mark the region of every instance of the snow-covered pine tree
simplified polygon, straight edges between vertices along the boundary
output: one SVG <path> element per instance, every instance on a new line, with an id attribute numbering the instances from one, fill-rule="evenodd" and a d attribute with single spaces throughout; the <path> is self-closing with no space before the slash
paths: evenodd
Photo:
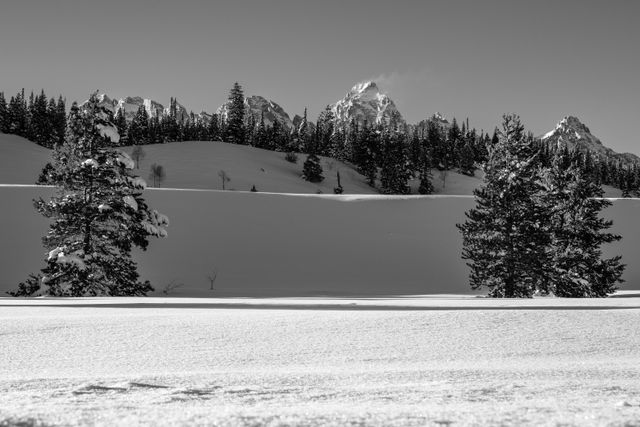
<path id="1" fill-rule="evenodd" d="M 65 144 L 56 147 L 53 153 L 53 168 L 50 181 L 58 187 L 57 194 L 48 201 L 41 199 L 35 201 L 35 207 L 42 214 L 53 221 L 43 243 L 48 251 L 45 265 L 40 274 L 32 275 L 12 293 L 15 297 L 43 294 L 57 296 L 144 295 L 153 289 L 148 281 L 140 282 L 135 262 L 131 259 L 131 250 L 135 246 L 146 250 L 149 236 L 166 237 L 167 217 L 148 207 L 142 196 L 146 183 L 128 171 L 133 168 L 133 161 L 126 154 L 109 147 L 109 139 L 104 136 L 112 125 L 109 113 L 100 106 L 94 93 L 80 110 L 75 103 L 69 118 L 69 130 Z"/>
<path id="2" fill-rule="evenodd" d="M 241 85 L 237 82 L 235 82 L 228 97 L 229 103 L 226 125 L 226 137 L 224 141 L 237 144 L 245 144 L 245 117 L 244 94 Z"/>
<path id="3" fill-rule="evenodd" d="M 524 129 L 517 115 L 505 115 L 498 143 L 490 148 L 489 159 L 485 165 L 485 185 L 474 191 L 477 206 L 466 213 L 467 222 L 457 225 L 463 236 L 463 246 L 462 257 L 471 269 L 470 284 L 473 289 L 488 288 L 490 297 L 532 297 L 545 278 L 547 256 L 546 249 L 549 244 L 549 234 L 544 227 L 548 222 L 548 212 L 537 200 L 540 194 L 539 169 L 531 140 L 525 137 Z"/>
<path id="4" fill-rule="evenodd" d="M 612 227 L 612 221 L 601 218 L 601 211 L 612 203 L 602 197 L 604 193 L 600 185 L 594 182 L 577 164 L 568 162 L 568 150 L 557 150 L 551 166 L 544 171 L 543 181 L 544 192 L 541 198 L 542 205 L 550 212 L 549 232 L 551 237 L 549 248 L 548 278 L 542 284 L 544 292 L 548 292 L 560 297 L 605 297 L 616 290 L 616 284 L 624 282 L 621 278 L 625 268 L 619 256 L 603 260 L 600 245 L 617 241 L 622 237 L 605 231 Z"/>

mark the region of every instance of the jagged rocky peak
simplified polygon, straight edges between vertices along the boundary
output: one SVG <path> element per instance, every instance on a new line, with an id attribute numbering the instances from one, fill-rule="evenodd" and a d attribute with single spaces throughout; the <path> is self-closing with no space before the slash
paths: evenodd
<path id="1" fill-rule="evenodd" d="M 555 129 L 549 132 L 542 137 L 543 140 L 555 137 L 561 137 L 567 141 L 565 142 L 574 142 L 574 140 L 587 139 L 596 144 L 602 144 L 600 140 L 591 134 L 591 132 L 588 127 L 584 124 L 575 116 L 566 116 L 557 124 Z"/>
<path id="2" fill-rule="evenodd" d="M 618 153 L 611 149 L 603 145 L 600 139 L 593 135 L 588 127 L 584 124 L 575 116 L 566 116 L 556 125 L 555 129 L 542 136 L 541 140 L 549 144 L 558 145 L 565 145 L 572 150 L 574 149 L 587 150 L 605 157 L 619 160 L 628 163 L 638 163 L 640 158 L 630 153 Z"/>
<path id="3" fill-rule="evenodd" d="M 277 120 L 280 124 L 288 129 L 293 129 L 294 124 L 290 117 L 282 107 L 278 104 L 261 96 L 253 95 L 254 96 L 245 97 L 244 103 L 245 107 L 245 113 L 247 117 L 252 114 L 258 124 L 259 122 L 263 113 L 264 115 L 265 125 L 270 126 Z M 218 108 L 216 112 L 222 119 L 227 120 L 227 117 L 229 104 L 228 102 Z"/>
<path id="4" fill-rule="evenodd" d="M 404 120 L 398 110 L 394 103 L 386 94 L 382 93 L 375 82 L 371 81 L 365 81 L 357 84 L 346 94 L 344 98 L 331 106 L 331 109 L 338 122 L 349 124 L 353 118 L 360 124 L 366 121 L 371 124 L 388 123 L 393 115 L 396 115 L 400 122 L 404 123 Z"/>
<path id="5" fill-rule="evenodd" d="M 150 117 L 161 116 L 164 108 L 163 105 L 153 100 L 144 98 L 137 96 L 128 96 L 117 101 L 116 108 L 116 112 L 121 109 L 128 120 L 134 119 L 133 118 L 142 105 L 145 109 Z"/>

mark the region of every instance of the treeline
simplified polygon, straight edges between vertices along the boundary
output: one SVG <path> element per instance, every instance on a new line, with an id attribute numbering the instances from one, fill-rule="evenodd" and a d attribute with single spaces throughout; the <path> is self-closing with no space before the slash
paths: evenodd
<path id="1" fill-rule="evenodd" d="M 63 143 L 65 138 L 67 117 L 66 102 L 60 95 L 57 99 L 47 97 L 43 89 L 38 96 L 32 92 L 27 100 L 25 97 L 25 92 L 23 88 L 19 93 L 11 97 L 7 103 L 4 92 L 0 92 L 0 132 L 9 134 L 13 134 L 21 136 L 48 148 L 52 148 L 57 144 Z"/>
<path id="2" fill-rule="evenodd" d="M 450 123 L 435 115 L 415 125 L 407 125 L 397 116 L 393 116 L 385 123 L 337 122 L 329 106 L 322 111 L 315 122 L 308 120 L 306 109 L 302 117 L 295 117 L 293 130 L 276 120 L 268 124 L 263 114 L 257 117 L 245 109 L 243 88 L 236 82 L 230 92 L 225 114 L 208 116 L 182 113 L 175 98 L 171 98 L 168 112 L 151 116 L 142 105 L 132 118 L 127 118 L 123 109 L 118 110 L 112 120 L 120 136 L 120 141 L 116 145 L 140 145 L 187 141 L 221 141 L 288 153 L 287 159 L 296 160 L 294 153 L 304 153 L 313 164 L 306 167 L 314 172 L 310 175 L 303 175 L 313 181 L 321 181 L 323 172 L 317 156 L 327 156 L 352 164 L 367 180 L 369 184 L 388 194 L 407 194 L 411 192 L 409 184 L 412 179 L 419 179 L 418 193 L 429 194 L 435 190 L 432 183 L 436 172 L 445 187 L 448 170 L 471 176 L 486 162 L 489 152 L 498 140 L 496 131 L 491 135 L 470 127 L 468 119 L 460 124 L 454 117 Z M 48 148 L 64 141 L 67 118 L 64 98 L 47 98 L 44 92 L 36 96 L 32 93 L 27 101 L 23 90 L 7 102 L 0 91 L 0 131 L 19 135 Z M 567 153 L 595 183 L 620 188 L 623 197 L 640 196 L 640 169 L 638 165 L 598 155 L 586 150 L 575 150 Z M 541 165 L 547 167 L 558 148 L 537 140 Z M 81 108 L 75 102 L 71 109 Z"/>

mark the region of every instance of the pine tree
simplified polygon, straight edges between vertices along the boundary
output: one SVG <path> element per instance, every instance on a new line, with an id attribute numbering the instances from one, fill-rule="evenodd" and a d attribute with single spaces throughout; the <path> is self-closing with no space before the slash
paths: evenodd
<path id="1" fill-rule="evenodd" d="M 145 182 L 129 173 L 129 169 L 133 168 L 133 162 L 127 155 L 108 147 L 108 139 L 101 135 L 101 126 L 109 125 L 110 116 L 99 105 L 97 97 L 94 93 L 87 104 L 71 113 L 69 131 L 65 144 L 57 146 L 53 154 L 53 165 L 52 180 L 58 188 L 58 194 L 47 201 L 40 199 L 35 202 L 36 209 L 46 217 L 54 220 L 43 242 L 48 251 L 47 264 L 38 275 L 33 275 L 13 292 L 14 297 L 41 294 L 60 296 L 144 295 L 153 289 L 148 281 L 140 282 L 135 263 L 131 258 L 131 250 L 135 246 L 146 250 L 149 236 L 166 236 L 164 226 L 168 225 L 167 217 L 149 208 L 142 197 Z"/>
<path id="2" fill-rule="evenodd" d="M 307 117 L 307 108 L 305 108 L 302 120 L 298 129 L 298 136 L 297 145 L 293 151 L 301 151 L 305 152 L 310 153 L 309 144 L 311 140 L 309 133 L 309 127 Z"/>
<path id="3" fill-rule="evenodd" d="M 128 124 L 125 115 L 124 108 L 119 108 L 116 114 L 115 119 L 115 125 L 120 136 L 120 145 L 128 145 L 129 141 L 128 132 Z"/>
<path id="4" fill-rule="evenodd" d="M 149 117 L 145 107 L 141 104 L 128 129 L 128 143 L 134 145 L 143 145 L 149 143 Z"/>
<path id="5" fill-rule="evenodd" d="M 389 126 L 383 133 L 382 138 L 382 161 L 380 173 L 381 192 L 389 194 L 410 194 L 410 189 L 407 183 L 411 173 L 407 149 L 405 145 L 405 133 L 393 131 L 393 127 Z"/>
<path id="6" fill-rule="evenodd" d="M 505 115 L 499 142 L 490 149 L 489 159 L 485 166 L 485 186 L 474 191 L 477 206 L 466 213 L 467 222 L 457 225 L 463 236 L 463 257 L 471 268 L 470 281 L 472 289 L 488 288 L 490 297 L 532 297 L 545 277 L 546 252 L 549 242 L 549 236 L 542 227 L 548 222 L 548 213 L 537 200 L 541 187 L 539 180 L 539 170 L 531 141 L 526 138 L 519 117 L 515 115 Z"/>
<path id="7" fill-rule="evenodd" d="M 431 149 L 428 145 L 428 139 L 423 139 L 421 142 L 419 166 L 420 176 L 420 182 L 418 190 L 419 194 L 432 194 L 435 190 L 431 181 L 432 177 L 431 170 L 432 166 Z M 429 123 L 428 126 L 436 126 L 433 123 Z"/>
<path id="8" fill-rule="evenodd" d="M 461 173 L 469 176 L 473 176 L 475 171 L 474 152 L 473 148 L 469 142 L 465 143 L 460 152 L 460 171 Z"/>
<path id="9" fill-rule="evenodd" d="M 622 237 L 605 231 L 612 226 L 612 222 L 601 217 L 601 211 L 612 203 L 603 198 L 603 191 L 599 184 L 595 183 L 575 162 L 567 167 L 567 155 L 565 151 L 559 150 L 553 160 L 552 166 L 545 171 L 543 182 L 545 189 L 542 199 L 543 206 L 551 213 L 549 225 L 551 238 L 548 252 L 550 259 L 547 265 L 547 278 L 543 283 L 543 291 L 552 293 L 559 297 L 604 297 L 616 291 L 616 284 L 624 282 L 621 277 L 625 268 L 619 256 L 603 260 L 600 245 L 619 241 Z"/>
<path id="10" fill-rule="evenodd" d="M 308 156 L 306 160 L 303 165 L 303 178 L 307 181 L 315 183 L 320 182 L 324 180 L 323 174 L 323 170 L 321 166 L 319 157 L 312 151 Z"/>
<path id="11" fill-rule="evenodd" d="M 225 140 L 228 142 L 238 144 L 246 144 L 245 129 L 245 117 L 244 94 L 242 88 L 238 82 L 235 82 L 233 87 L 230 92 L 228 99 L 228 111 L 226 123 L 226 136 Z"/>
<path id="12" fill-rule="evenodd" d="M 9 118 L 6 100 L 5 97 L 4 92 L 0 92 L 0 133 L 9 133 Z"/>
<path id="13" fill-rule="evenodd" d="M 376 153 L 378 142 L 377 134 L 370 127 L 365 120 L 362 128 L 359 134 L 357 148 L 354 153 L 356 164 L 360 173 L 365 176 L 369 185 L 373 187 L 375 186 L 378 169 L 376 163 Z"/>
<path id="14" fill-rule="evenodd" d="M 211 141 L 219 141 L 220 139 L 220 131 L 218 118 L 218 114 L 213 114 L 209 123 L 208 130 L 208 140 Z"/>
<path id="15" fill-rule="evenodd" d="M 66 136 L 67 117 L 66 112 L 66 103 L 62 96 L 59 96 L 56 106 L 56 111 L 54 123 L 55 132 L 56 140 L 56 145 L 60 145 L 64 144 Z"/>
<path id="16" fill-rule="evenodd" d="M 264 117 L 264 112 L 261 113 L 261 119 L 256 132 L 255 141 L 255 146 L 264 149 L 268 149 L 268 138 L 267 131 L 265 126 Z"/>

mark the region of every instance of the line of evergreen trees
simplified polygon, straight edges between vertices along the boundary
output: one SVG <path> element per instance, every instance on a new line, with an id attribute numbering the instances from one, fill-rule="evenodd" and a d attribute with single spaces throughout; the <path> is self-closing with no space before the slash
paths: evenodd
<path id="1" fill-rule="evenodd" d="M 4 92 L 0 92 L 0 132 L 9 134 L 13 134 L 21 136 L 48 148 L 52 148 L 56 145 L 64 142 L 66 130 L 66 102 L 60 95 L 57 101 L 53 98 L 48 99 L 43 89 L 37 96 L 32 91 L 27 101 L 23 88 L 19 93 L 11 97 L 7 103 Z"/>
<path id="2" fill-rule="evenodd" d="M 315 123 L 307 120 L 307 110 L 291 130 L 278 121 L 266 125 L 263 113 L 259 118 L 246 112 L 242 87 L 236 82 L 229 94 L 226 117 L 216 114 L 206 118 L 191 113 L 185 117 L 179 112 L 177 100 L 171 97 L 169 112 L 151 117 L 142 105 L 132 119 L 128 121 L 122 108 L 117 111 L 113 121 L 121 137 L 118 145 L 138 145 L 197 140 L 202 141 L 221 141 L 288 153 L 301 152 L 307 154 L 308 171 L 315 171 L 309 179 L 318 182 L 323 178 L 318 156 L 330 157 L 353 164 L 371 185 L 388 194 L 406 194 L 410 192 L 409 183 L 411 179 L 419 179 L 418 193 L 429 194 L 433 192 L 433 174 L 437 171 L 446 186 L 446 171 L 456 171 L 471 177 L 488 158 L 488 152 L 498 141 L 497 133 L 490 134 L 470 128 L 468 119 L 460 125 L 455 117 L 450 124 L 435 116 L 422 121 L 415 126 L 407 126 L 396 115 L 386 123 L 359 123 L 354 120 L 347 124 L 339 124 L 328 106 L 319 115 Z M 23 90 L 7 102 L 0 91 L 0 131 L 19 135 L 48 148 L 63 142 L 66 129 L 65 99 L 48 99 L 43 91 L 37 96 L 32 93 L 27 101 Z M 599 157 L 588 151 L 576 151 L 564 153 L 597 184 L 608 185 L 621 189 L 623 197 L 640 196 L 640 168 L 614 159 Z M 538 141 L 541 160 L 548 167 L 558 148 Z"/>

